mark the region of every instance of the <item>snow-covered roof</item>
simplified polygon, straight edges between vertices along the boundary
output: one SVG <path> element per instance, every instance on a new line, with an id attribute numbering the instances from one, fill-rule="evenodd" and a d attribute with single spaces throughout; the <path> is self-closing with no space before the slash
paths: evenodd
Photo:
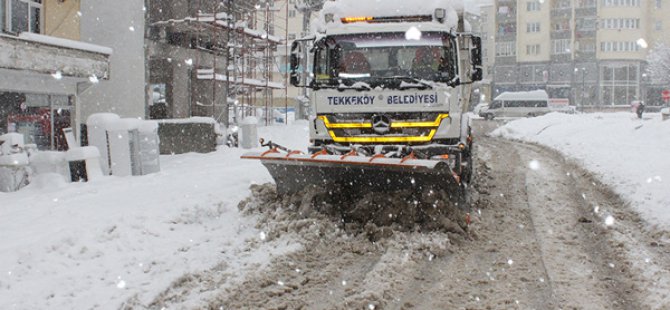
<path id="1" fill-rule="evenodd" d="M 533 90 L 535 91 L 519 92 L 504 92 L 495 98 L 494 100 L 528 100 L 541 101 L 545 101 L 549 99 L 548 95 L 545 90 Z"/>
<path id="2" fill-rule="evenodd" d="M 21 32 L 18 37 L 23 40 L 56 46 L 68 48 L 75 49 L 107 55 L 110 55 L 114 52 L 111 48 L 78 41 L 37 34 L 28 32 Z"/>
<path id="3" fill-rule="evenodd" d="M 230 77 L 229 81 L 233 83 L 240 84 L 248 86 L 261 87 L 266 87 L 276 89 L 284 89 L 285 87 L 283 83 L 254 79 L 247 78 L 243 77 Z M 197 78 L 201 80 L 210 80 L 215 78 L 218 81 L 228 81 L 229 78 L 223 74 L 214 74 L 214 71 L 211 69 L 199 69 L 197 72 Z"/>
<path id="4" fill-rule="evenodd" d="M 228 25 L 227 17 L 225 13 L 217 13 L 216 15 L 208 14 L 201 14 L 196 17 L 188 17 L 181 19 L 172 19 L 153 23 L 152 25 L 166 25 L 188 23 L 206 23 L 213 24 L 222 28 L 227 29 Z M 266 40 L 278 44 L 282 42 L 283 38 L 278 36 L 270 35 L 265 31 L 253 29 L 246 27 L 241 23 L 234 25 L 234 29 L 254 38 Z"/>

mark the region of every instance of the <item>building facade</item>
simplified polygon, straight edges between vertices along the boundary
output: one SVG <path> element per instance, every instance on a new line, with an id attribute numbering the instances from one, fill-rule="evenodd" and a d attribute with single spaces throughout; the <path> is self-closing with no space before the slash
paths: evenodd
<path id="1" fill-rule="evenodd" d="M 147 105 L 149 118 L 181 118 L 193 116 L 209 116 L 226 125 L 246 115 L 257 115 L 257 107 L 272 106 L 272 89 L 284 89 L 284 83 L 273 76 L 277 46 L 285 39 L 274 34 L 274 10 L 271 2 L 264 2 L 262 6 L 258 1 L 210 1 L 154 0 L 149 2 L 147 17 L 147 28 L 146 37 L 148 73 Z"/>
<path id="2" fill-rule="evenodd" d="M 568 98 L 573 106 L 628 105 L 635 100 L 643 100 L 650 104 L 660 103 L 660 91 L 656 97 L 653 83 L 647 80 L 644 73 L 646 64 L 645 60 L 650 48 L 657 42 L 670 41 L 669 37 L 661 35 L 664 28 L 663 19 L 669 12 L 670 1 L 612 0 L 496 0 L 495 4 L 496 10 L 496 52 L 494 74 L 494 93 L 498 94 L 504 91 L 520 91 L 538 89 L 545 89 L 552 98 Z"/>

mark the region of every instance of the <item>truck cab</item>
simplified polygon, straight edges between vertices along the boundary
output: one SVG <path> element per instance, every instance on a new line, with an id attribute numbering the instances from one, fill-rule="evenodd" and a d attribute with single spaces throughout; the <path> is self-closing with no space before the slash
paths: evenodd
<path id="1" fill-rule="evenodd" d="M 448 153 L 449 146 L 456 146 L 467 141 L 469 120 L 465 118 L 472 82 L 481 79 L 480 39 L 462 31 L 465 26 L 461 15 L 450 7 L 427 8 L 412 15 L 361 15 L 342 9 L 346 1 L 326 2 L 320 17 L 323 23 L 314 38 L 293 43 L 292 81 L 295 86 L 307 86 L 313 90 L 310 100 L 315 113 L 310 126 L 310 152 L 316 152 L 326 148 L 330 151 L 356 149 L 370 154 L 410 147 L 421 152 L 427 158 Z M 297 69 L 300 60 L 307 53 L 313 74 L 307 85 L 300 85 Z M 298 45 L 309 40 L 309 47 Z"/>

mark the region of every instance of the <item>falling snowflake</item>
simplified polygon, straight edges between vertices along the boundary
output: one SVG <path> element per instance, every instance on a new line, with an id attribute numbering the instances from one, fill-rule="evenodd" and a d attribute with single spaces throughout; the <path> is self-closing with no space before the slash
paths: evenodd
<path id="1" fill-rule="evenodd" d="M 120 280 L 117 284 L 116 286 L 118 287 L 116 288 L 123 289 L 126 287 L 126 282 L 124 280 Z"/>
<path id="2" fill-rule="evenodd" d="M 599 213 L 600 209 L 600 207 L 599 206 L 595 206 L 594 209 L 594 213 Z"/>
<path id="3" fill-rule="evenodd" d="M 134 26 L 130 26 L 129 29 L 131 32 L 134 32 L 135 30 Z"/>
<path id="4" fill-rule="evenodd" d="M 532 160 L 529 164 L 529 168 L 533 170 L 539 170 L 540 168 L 540 163 L 536 160 Z"/>
<path id="5" fill-rule="evenodd" d="M 57 80 L 61 80 L 62 79 L 62 75 L 61 71 L 56 71 L 55 73 L 51 74 L 53 78 Z"/>
<path id="6" fill-rule="evenodd" d="M 99 82 L 99 81 L 97 77 L 98 76 L 92 75 L 89 77 L 89 81 L 94 84 L 100 83 Z"/>
<path id="7" fill-rule="evenodd" d="M 422 32 L 417 28 L 413 26 L 407 30 L 405 34 L 406 40 L 421 40 L 422 34 Z"/>
<path id="8" fill-rule="evenodd" d="M 343 280 L 342 283 L 343 286 L 346 286 L 347 285 L 347 281 L 345 280 Z"/>
<path id="9" fill-rule="evenodd" d="M 612 226 L 613 225 L 615 220 L 613 216 L 609 215 L 608 215 L 605 220 L 605 224 L 608 226 Z"/>
<path id="10" fill-rule="evenodd" d="M 373 310 L 377 307 L 374 306 L 376 305 L 370 304 L 368 305 L 368 309 Z"/>
<path id="11" fill-rule="evenodd" d="M 193 64 L 193 59 L 189 58 L 190 59 L 185 60 L 185 63 L 190 66 Z"/>
<path id="12" fill-rule="evenodd" d="M 280 281 L 277 282 L 278 285 L 283 286 L 284 286 L 284 282 L 280 280 Z"/>
<path id="13" fill-rule="evenodd" d="M 266 241 L 267 236 L 265 232 L 260 232 L 260 239 L 264 241 L 265 239 Z"/>
<path id="14" fill-rule="evenodd" d="M 648 46 L 648 44 L 645 39 L 641 38 L 637 40 L 637 42 L 638 46 L 644 49 L 646 49 Z"/>
<path id="15" fill-rule="evenodd" d="M 508 259 L 507 263 L 511 266 L 512 264 L 513 266 L 514 261 L 512 259 Z"/>

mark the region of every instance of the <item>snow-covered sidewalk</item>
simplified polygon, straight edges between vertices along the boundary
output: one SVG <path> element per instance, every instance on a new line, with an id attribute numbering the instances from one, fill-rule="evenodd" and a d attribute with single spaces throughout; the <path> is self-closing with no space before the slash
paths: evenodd
<path id="1" fill-rule="evenodd" d="M 108 177 L 88 183 L 66 183 L 54 176 L 41 176 L 27 187 L 17 192 L 0 194 L 0 309 L 117 309 L 131 297 L 145 305 L 182 275 L 209 269 L 223 262 L 231 279 L 240 278 L 248 271 L 269 262 L 272 256 L 298 249 L 300 245 L 285 238 L 271 241 L 265 240 L 263 231 L 255 228 L 256 219 L 240 215 L 237 203 L 249 195 L 249 184 L 271 182 L 271 177 L 259 162 L 239 159 L 245 150 L 220 147 L 217 152 L 206 154 L 189 154 L 161 157 L 161 173 L 137 177 Z M 305 150 L 308 138 L 306 121 L 295 125 L 259 128 L 259 136 L 287 143 L 292 148 Z M 191 298 L 207 299 L 207 291 Z M 184 304 L 198 305 L 198 300 L 187 300 Z"/>
<path id="2" fill-rule="evenodd" d="M 633 113 L 606 113 L 570 115 L 557 113 L 552 113 L 541 117 L 520 119 L 513 121 L 494 131 L 491 135 L 542 144 L 558 150 L 570 158 L 576 160 L 587 169 L 595 173 L 603 182 L 612 186 L 614 190 L 630 203 L 648 222 L 663 230 L 670 230 L 670 121 L 662 121 L 659 113 L 647 113 L 643 120 L 637 119 Z"/>

